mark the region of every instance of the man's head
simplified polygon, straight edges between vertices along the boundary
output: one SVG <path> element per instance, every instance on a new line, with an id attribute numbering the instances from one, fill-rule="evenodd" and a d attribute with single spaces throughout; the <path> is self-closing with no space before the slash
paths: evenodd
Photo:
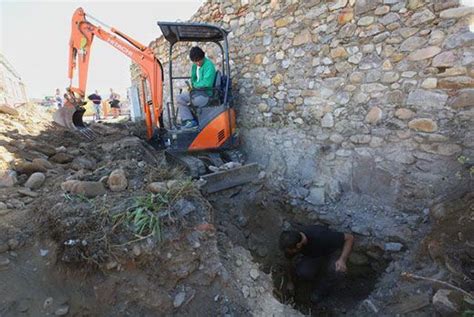
<path id="1" fill-rule="evenodd" d="M 94 92 L 97 96 L 98 94 L 98 90 L 95 90 Z"/>
<path id="2" fill-rule="evenodd" d="M 300 232 L 296 231 L 284 231 L 280 234 L 279 245 L 279 246 L 281 250 L 286 252 L 287 253 L 292 254 L 296 253 L 300 251 L 304 244 L 304 238 Z"/>
<path id="3" fill-rule="evenodd" d="M 203 50 L 199 47 L 195 46 L 197 47 L 192 47 L 189 54 L 190 60 L 194 63 L 199 66 L 203 66 L 202 65 L 204 61 L 205 54 Z"/>
<path id="4" fill-rule="evenodd" d="M 56 94 L 60 94 L 60 89 L 58 87 L 56 90 Z"/>

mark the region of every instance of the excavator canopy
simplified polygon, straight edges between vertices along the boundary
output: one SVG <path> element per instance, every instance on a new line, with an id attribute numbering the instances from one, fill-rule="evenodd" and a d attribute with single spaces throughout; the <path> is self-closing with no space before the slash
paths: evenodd
<path id="1" fill-rule="evenodd" d="M 213 25 L 200 23 L 191 23 L 169 22 L 159 22 L 157 23 L 161 30 L 165 39 L 173 45 L 177 42 L 219 42 L 223 40 L 227 36 L 228 32 L 223 29 Z"/>

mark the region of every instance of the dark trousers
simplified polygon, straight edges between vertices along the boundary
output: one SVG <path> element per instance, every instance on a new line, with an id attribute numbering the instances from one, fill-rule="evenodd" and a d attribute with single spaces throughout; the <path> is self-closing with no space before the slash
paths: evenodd
<path id="1" fill-rule="evenodd" d="M 313 292 L 322 297 L 328 296 L 334 287 L 334 286 L 339 285 L 344 281 L 345 274 L 340 272 L 336 272 L 335 267 L 335 263 L 338 258 L 335 254 L 328 257 L 322 257 L 314 258 L 302 255 L 295 259 L 294 265 L 296 277 L 301 280 L 306 281 L 312 284 Z"/>

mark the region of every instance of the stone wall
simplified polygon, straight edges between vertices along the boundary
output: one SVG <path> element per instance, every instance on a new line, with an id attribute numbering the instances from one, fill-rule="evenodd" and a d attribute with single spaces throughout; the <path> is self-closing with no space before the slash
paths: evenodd
<path id="1" fill-rule="evenodd" d="M 249 159 L 265 166 L 272 183 L 284 190 L 288 190 L 297 203 L 303 201 L 316 205 L 338 199 L 342 193 L 349 191 L 373 196 L 388 204 L 414 211 L 450 196 L 458 196 L 473 186 L 468 163 L 474 161 L 474 127 L 473 123 L 474 85 L 474 34 L 469 29 L 469 23 L 474 24 L 473 8 L 460 7 L 457 0 L 341 0 L 327 1 L 210 0 L 201 7 L 191 20 L 218 24 L 230 31 L 233 85 L 240 128 Z M 175 75 L 188 73 L 187 46 L 183 45 L 172 58 L 178 66 Z M 168 45 L 162 37 L 150 44 L 164 64 L 167 77 Z M 218 57 L 215 49 L 208 48 L 207 53 L 214 59 Z M 132 78 L 136 79 L 137 69 L 132 66 Z"/>

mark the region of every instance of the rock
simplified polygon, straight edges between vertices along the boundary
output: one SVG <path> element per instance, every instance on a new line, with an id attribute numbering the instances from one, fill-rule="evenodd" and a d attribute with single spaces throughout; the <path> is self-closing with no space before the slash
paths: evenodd
<path id="1" fill-rule="evenodd" d="M 447 215 L 447 211 L 446 207 L 444 203 L 440 203 L 435 205 L 434 205 L 429 209 L 429 213 L 432 218 L 437 221 L 441 220 Z"/>
<path id="2" fill-rule="evenodd" d="M 34 158 L 32 162 L 34 165 L 39 166 L 45 169 L 52 169 L 54 167 L 48 160 L 41 158 Z"/>
<path id="3" fill-rule="evenodd" d="M 430 58 L 434 56 L 435 56 L 441 52 L 441 48 L 436 46 L 427 46 L 429 47 L 422 48 L 415 51 L 408 55 L 408 60 L 414 61 L 418 61 Z"/>
<path id="4" fill-rule="evenodd" d="M 305 200 L 314 205 L 324 205 L 325 203 L 325 192 L 324 188 L 316 187 L 312 187 L 310 190 L 309 194 L 305 199 Z"/>
<path id="5" fill-rule="evenodd" d="M 417 131 L 426 132 L 434 132 L 438 130 L 438 127 L 436 123 L 432 119 L 424 118 L 418 118 L 420 119 L 415 119 L 411 120 L 408 124 L 409 128 Z"/>
<path id="6" fill-rule="evenodd" d="M 431 144 L 422 144 L 420 145 L 420 149 L 426 152 L 446 156 L 451 156 L 459 153 L 463 150 L 462 149 L 459 145 L 455 144 L 435 143 Z"/>
<path id="7" fill-rule="evenodd" d="M 112 191 L 117 192 L 122 191 L 126 189 L 128 185 L 128 181 L 124 170 L 122 169 L 116 169 L 109 175 L 108 180 L 107 182 L 109 187 Z"/>
<path id="8" fill-rule="evenodd" d="M 347 5 L 348 0 L 336 0 L 336 1 L 329 5 L 329 10 L 333 11 L 338 9 L 343 8 Z"/>
<path id="9" fill-rule="evenodd" d="M 402 250 L 403 246 L 401 243 L 391 242 L 384 244 L 384 249 L 385 251 L 398 252 Z"/>
<path id="10" fill-rule="evenodd" d="M 37 173 L 34 173 L 29 177 L 24 186 L 32 190 L 40 188 L 44 182 L 46 178 L 45 174 L 44 174 L 40 172 L 35 172 Z"/>
<path id="11" fill-rule="evenodd" d="M 259 271 L 256 269 L 252 268 L 250 271 L 250 275 L 253 280 L 257 280 L 259 276 Z"/>
<path id="12" fill-rule="evenodd" d="M 359 52 L 353 55 L 348 58 L 348 62 L 349 62 L 353 64 L 359 64 L 362 59 L 363 55 L 363 53 L 361 52 Z"/>
<path id="13" fill-rule="evenodd" d="M 183 217 L 189 214 L 194 212 L 197 209 L 195 205 L 187 199 L 182 198 L 177 201 L 176 202 L 173 207 L 177 212 L 179 216 Z"/>
<path id="14" fill-rule="evenodd" d="M 439 76 L 442 77 L 448 77 L 464 75 L 467 73 L 467 69 L 464 67 L 452 67 L 448 68 L 442 68 L 445 70 L 437 75 Z"/>
<path id="15" fill-rule="evenodd" d="M 20 243 L 19 242 L 19 241 L 13 238 L 11 239 L 9 239 L 7 243 L 8 243 L 9 249 L 12 250 L 12 251 L 17 249 Z"/>
<path id="16" fill-rule="evenodd" d="M 379 7 L 375 10 L 374 14 L 377 15 L 384 15 L 390 11 L 390 6 L 386 5 Z"/>
<path id="17" fill-rule="evenodd" d="M 17 192 L 24 196 L 35 198 L 39 196 L 39 193 L 33 191 L 29 188 L 28 187 L 26 188 L 19 188 Z"/>
<path id="18" fill-rule="evenodd" d="M 358 17 L 359 16 L 363 13 L 376 9 L 380 2 L 377 0 L 357 0 L 355 4 L 355 13 Z"/>
<path id="19" fill-rule="evenodd" d="M 414 37 L 410 37 L 405 40 L 400 46 L 400 51 L 405 52 L 411 52 L 423 46 L 427 41 L 425 38 L 416 36 Z"/>
<path id="20" fill-rule="evenodd" d="M 454 34 L 449 36 L 444 42 L 444 47 L 447 49 L 451 49 L 463 46 L 469 46 L 473 44 L 474 42 L 474 32 L 467 31 L 467 32 L 459 34 L 460 33 L 456 33 Z"/>
<path id="21" fill-rule="evenodd" d="M 398 118 L 404 120 L 411 119 L 415 114 L 414 112 L 406 108 L 400 108 L 396 110 L 395 115 Z"/>
<path id="22" fill-rule="evenodd" d="M 405 23 L 407 26 L 411 27 L 418 26 L 424 23 L 434 20 L 436 17 L 429 9 L 425 9 L 417 12 L 410 17 Z"/>
<path id="23" fill-rule="evenodd" d="M 68 154 L 63 152 L 60 152 L 50 157 L 50 161 L 61 164 L 65 164 L 70 162 L 73 161 L 74 157 Z"/>
<path id="24" fill-rule="evenodd" d="M 349 22 L 353 19 L 354 15 L 353 9 L 351 8 L 345 8 L 341 10 L 338 16 L 338 24 L 343 25 Z"/>
<path id="25" fill-rule="evenodd" d="M 381 18 L 379 18 L 378 22 L 382 23 L 383 25 L 387 25 L 395 22 L 399 20 L 400 18 L 400 16 L 396 13 L 392 12 L 387 14 Z"/>
<path id="26" fill-rule="evenodd" d="M 63 305 L 61 306 L 55 310 L 55 315 L 58 316 L 63 316 L 68 314 L 69 310 L 69 306 L 67 305 Z"/>
<path id="27" fill-rule="evenodd" d="M 367 26 L 371 24 L 375 21 L 375 18 L 371 16 L 367 16 L 360 18 L 357 23 L 357 25 L 362 26 Z"/>
<path id="28" fill-rule="evenodd" d="M 474 79 L 470 77 L 464 76 L 458 76 L 460 77 L 443 78 L 438 81 L 438 83 L 437 87 L 443 89 L 457 89 L 470 88 L 474 88 Z"/>
<path id="29" fill-rule="evenodd" d="M 86 181 L 70 180 L 61 184 L 61 188 L 65 191 L 75 194 L 83 195 L 88 198 L 92 198 L 106 193 L 104 186 L 101 182 Z"/>
<path id="30" fill-rule="evenodd" d="M 47 144 L 37 142 L 29 139 L 28 138 L 25 142 L 25 147 L 30 150 L 36 151 L 40 153 L 42 153 L 49 157 L 54 155 L 56 152 L 55 148 Z"/>
<path id="31" fill-rule="evenodd" d="M 365 118 L 365 121 L 371 124 L 375 124 L 379 122 L 382 118 L 382 111 L 379 107 L 375 106 L 370 109 Z"/>
<path id="32" fill-rule="evenodd" d="M 336 59 L 337 58 L 344 58 L 348 56 L 348 54 L 346 50 L 341 46 L 339 46 L 331 50 L 330 54 L 332 58 Z"/>
<path id="33" fill-rule="evenodd" d="M 385 83 L 392 83 L 396 82 L 399 78 L 399 77 L 398 73 L 394 72 L 385 72 L 382 77 L 382 82 Z"/>
<path id="34" fill-rule="evenodd" d="M 352 37 L 354 34 L 357 28 L 357 26 L 353 23 L 347 23 L 341 28 L 337 36 L 340 38 Z"/>
<path id="35" fill-rule="evenodd" d="M 31 175 L 32 174 L 36 172 L 40 172 L 45 173 L 47 172 L 46 168 L 42 167 L 35 163 L 21 161 L 19 162 L 15 162 L 15 166 L 14 167 L 17 172 L 21 174 Z"/>
<path id="36" fill-rule="evenodd" d="M 449 104 L 453 109 L 458 109 L 469 108 L 474 106 L 474 89 L 463 89 L 458 92 L 458 95 L 455 96 Z"/>
<path id="37" fill-rule="evenodd" d="M 437 79 L 435 78 L 426 78 L 421 85 L 422 88 L 429 89 L 433 89 L 437 87 Z"/>
<path id="38" fill-rule="evenodd" d="M 457 59 L 456 55 L 451 51 L 446 51 L 448 52 L 443 52 L 436 56 L 434 58 L 432 62 L 432 66 L 437 67 L 449 67 L 454 66 L 455 63 Z"/>
<path id="39" fill-rule="evenodd" d="M 179 292 L 174 298 L 173 302 L 173 306 L 176 308 L 180 307 L 184 302 L 186 297 L 186 293 L 184 292 Z"/>
<path id="40" fill-rule="evenodd" d="M 248 298 L 250 295 L 250 288 L 246 285 L 245 284 L 242 288 L 242 293 L 244 297 L 244 298 Z"/>
<path id="41" fill-rule="evenodd" d="M 95 161 L 96 160 L 86 158 L 84 157 L 75 157 L 72 162 L 71 164 L 71 168 L 72 168 L 75 170 L 87 169 L 88 170 L 95 170 L 97 165 Z"/>
<path id="42" fill-rule="evenodd" d="M 448 95 L 444 93 L 438 93 L 420 89 L 416 89 L 409 94 L 407 101 L 407 105 L 417 106 L 422 109 L 442 109 L 446 103 L 447 99 L 448 99 Z"/>
<path id="43" fill-rule="evenodd" d="M 445 10 L 441 12 L 440 13 L 440 18 L 444 19 L 461 18 L 468 15 L 474 14 L 474 7 L 468 6 L 469 7 L 464 6 Z"/>
<path id="44" fill-rule="evenodd" d="M 5 187 L 10 187 L 14 186 L 17 182 L 17 175 L 15 171 L 11 170 L 4 170 L 0 171 L 0 188 Z"/>
<path id="45" fill-rule="evenodd" d="M 52 306 L 52 305 L 54 301 L 52 297 L 47 297 L 49 298 L 46 298 L 43 304 L 43 309 L 47 309 Z"/>
<path id="46" fill-rule="evenodd" d="M 326 113 L 321 120 L 321 126 L 326 128 L 330 128 L 334 126 L 334 119 L 332 113 Z"/>
<path id="47" fill-rule="evenodd" d="M 10 264 L 10 260 L 7 257 L 3 256 L 0 255 L 0 268 L 2 268 L 8 266 Z"/>
<path id="48" fill-rule="evenodd" d="M 165 193 L 169 190 L 168 189 L 166 182 L 152 182 L 154 183 L 150 183 L 147 187 L 147 190 L 153 193 Z"/>
<path id="49" fill-rule="evenodd" d="M 461 314 L 460 307 L 460 302 L 462 302 L 462 297 L 456 295 L 454 291 L 446 289 L 439 289 L 435 294 L 432 299 L 433 306 L 434 306 L 436 311 L 442 316 L 458 316 Z"/>
<path id="50" fill-rule="evenodd" d="M 294 40 L 293 41 L 293 46 L 298 46 L 303 44 L 310 43 L 312 40 L 312 35 L 308 29 L 306 29 L 302 31 L 302 32 L 295 36 Z"/>
<path id="51" fill-rule="evenodd" d="M 356 144 L 366 144 L 370 143 L 371 139 L 371 136 L 366 134 L 360 134 L 356 135 L 353 135 L 350 137 L 350 141 Z"/>
<path id="52" fill-rule="evenodd" d="M 13 116 L 18 116 L 19 114 L 19 113 L 16 109 L 5 104 L 0 104 L 0 113 L 7 114 Z"/>

